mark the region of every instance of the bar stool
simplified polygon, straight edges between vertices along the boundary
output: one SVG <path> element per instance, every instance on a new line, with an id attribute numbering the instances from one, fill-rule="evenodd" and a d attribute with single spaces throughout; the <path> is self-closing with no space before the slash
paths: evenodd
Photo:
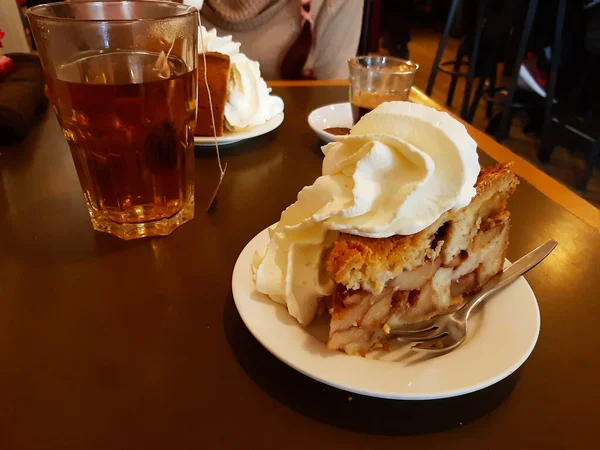
<path id="1" fill-rule="evenodd" d="M 547 85 L 546 94 L 546 99 L 544 111 L 544 122 L 540 147 L 538 157 L 541 161 L 546 163 L 550 161 L 551 156 L 553 149 L 551 132 L 552 120 L 552 109 L 555 97 L 561 48 L 562 48 L 562 34 L 564 23 L 566 8 L 566 0 L 559 0 L 556 22 L 553 46 L 551 62 L 551 69 Z"/>
<path id="2" fill-rule="evenodd" d="M 567 0 L 559 0 L 557 11 L 551 61 L 551 67 L 546 90 L 542 135 L 537 159 L 546 164 L 550 161 L 554 147 L 553 131 L 555 123 L 585 138 L 593 143 L 588 156 L 584 173 L 577 185 L 579 190 L 586 190 L 587 185 L 600 156 L 600 134 L 597 130 L 600 123 L 600 118 L 583 123 L 573 120 L 573 115 L 563 111 L 563 106 L 553 111 L 556 95 L 556 87 L 558 76 L 558 71 L 563 40 L 562 34 L 564 25 Z M 512 114 L 517 86 L 519 70 L 524 59 L 530 34 L 538 4 L 538 0 L 530 0 L 520 41 L 513 69 L 511 82 L 506 95 L 498 129 L 494 137 L 500 142 L 508 138 L 512 122 Z M 476 92 L 474 103 L 480 101 Z M 476 108 L 472 104 L 471 112 Z"/>
<path id="3" fill-rule="evenodd" d="M 578 189 L 585 191 L 594 169 L 599 160 L 600 154 L 600 118 L 595 117 L 588 121 L 580 122 L 573 120 L 573 114 L 569 114 L 568 108 L 560 107 L 553 111 L 554 107 L 560 55 L 562 46 L 562 34 L 564 26 L 567 0 L 559 0 L 556 21 L 551 63 L 551 69 L 547 84 L 543 128 L 538 157 L 542 163 L 548 163 L 551 158 L 555 144 L 553 137 L 553 124 L 557 123 L 563 127 L 582 136 L 593 143 L 588 155 L 584 172 L 577 184 Z"/>
<path id="4" fill-rule="evenodd" d="M 516 56 L 513 67 L 511 82 L 507 90 L 507 94 L 504 103 L 504 107 L 501 115 L 500 124 L 494 137 L 499 143 L 508 138 L 512 121 L 512 111 L 515 94 L 517 89 L 518 75 L 519 71 L 524 59 L 530 34 L 538 5 L 538 0 L 530 0 Z M 558 58 L 559 52 L 554 51 L 552 57 L 552 66 L 554 67 L 555 59 L 558 68 Z M 563 20 L 564 18 L 564 10 L 563 12 Z"/>
<path id="5" fill-rule="evenodd" d="M 434 86 L 438 71 L 451 75 L 451 82 L 449 87 L 446 105 L 451 107 L 457 83 L 459 77 L 466 78 L 465 88 L 461 110 L 461 117 L 467 121 L 469 114 L 469 107 L 475 74 L 482 34 L 485 23 L 485 16 L 487 8 L 488 0 L 479 0 L 473 44 L 468 61 L 462 61 L 465 56 L 461 45 L 457 52 L 456 59 L 452 61 L 441 62 L 442 57 L 447 43 L 456 12 L 461 0 L 453 0 L 451 4 L 450 9 L 441 40 L 440 40 L 426 89 L 426 94 L 430 96 Z M 495 86 L 495 69 L 494 76 L 489 80 L 492 87 Z M 491 115 L 492 103 L 489 101 L 487 110 Z M 463 72 L 460 70 L 462 66 L 468 66 L 468 72 Z M 450 65 L 453 69 L 447 69 Z"/>
<path id="6" fill-rule="evenodd" d="M 494 62 L 497 57 L 497 53 L 501 47 L 505 47 L 505 42 L 496 42 L 487 53 L 487 60 L 484 66 L 484 71 L 481 76 L 468 112 L 464 119 L 471 123 L 473 119 L 481 99 L 485 99 L 487 104 L 486 115 L 489 119 L 492 114 L 493 104 L 504 106 L 502 113 L 490 122 L 487 132 L 493 133 L 494 137 L 500 142 L 508 137 L 512 116 L 512 109 L 526 107 L 531 103 L 526 98 L 524 104 L 522 99 L 515 104 L 515 95 L 517 90 L 518 72 L 524 58 L 537 7 L 538 0 L 530 0 L 520 36 L 516 35 L 518 39 L 518 47 L 513 65 L 513 76 L 509 87 L 502 86 L 496 86 L 496 66 Z M 496 99 L 496 93 L 505 93 L 505 100 Z M 513 35 L 520 24 L 512 23 Z M 489 87 L 485 88 L 485 80 L 490 80 Z"/>

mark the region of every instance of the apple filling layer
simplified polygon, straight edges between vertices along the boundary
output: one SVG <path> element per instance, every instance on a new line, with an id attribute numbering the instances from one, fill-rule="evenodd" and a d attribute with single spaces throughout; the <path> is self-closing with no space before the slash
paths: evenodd
<path id="1" fill-rule="evenodd" d="M 431 242 L 434 258 L 426 258 L 424 263 L 409 270 L 404 270 L 386 282 L 380 293 L 373 293 L 363 289 L 350 290 L 339 283 L 331 299 L 331 321 L 328 345 L 330 349 L 343 350 L 350 354 L 364 355 L 369 351 L 385 345 L 390 328 L 404 324 L 420 322 L 459 306 L 463 303 L 463 295 L 473 293 L 502 269 L 508 243 L 509 221 L 507 214 L 498 214 L 480 221 L 479 229 L 461 251 L 454 251 L 452 256 L 440 250 L 449 239 L 452 227 L 450 223 L 442 225 Z"/>

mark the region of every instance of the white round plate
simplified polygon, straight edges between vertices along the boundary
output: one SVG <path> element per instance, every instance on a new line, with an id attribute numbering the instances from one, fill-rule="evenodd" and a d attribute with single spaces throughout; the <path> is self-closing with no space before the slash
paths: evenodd
<path id="1" fill-rule="evenodd" d="M 219 145 L 228 145 L 263 135 L 268 133 L 274 130 L 280 126 L 284 119 L 284 113 L 282 112 L 271 119 L 264 124 L 239 131 L 233 132 L 225 131 L 223 136 L 217 137 L 217 141 Z M 204 147 L 214 147 L 214 137 L 204 136 L 195 136 L 194 139 L 195 146 Z"/>
<path id="2" fill-rule="evenodd" d="M 353 125 L 353 120 L 351 106 L 349 102 L 345 102 L 324 106 L 314 110 L 309 114 L 308 119 L 309 126 L 311 127 L 320 138 L 326 142 L 330 142 L 334 141 L 336 136 L 325 131 L 323 129 L 334 127 L 340 127 L 351 128 Z"/>
<path id="3" fill-rule="evenodd" d="M 468 339 L 462 346 L 450 353 L 434 356 L 412 351 L 409 344 L 393 343 L 390 351 L 381 350 L 369 353 L 366 358 L 349 355 L 327 349 L 328 319 L 326 314 L 316 319 L 307 329 L 300 326 L 284 307 L 255 290 L 251 266 L 253 254 L 268 243 L 268 231 L 264 230 L 251 240 L 240 254 L 233 271 L 232 288 L 236 306 L 242 319 L 255 338 L 270 352 L 289 366 L 310 377 L 329 385 L 355 393 L 382 398 L 412 400 L 436 399 L 456 396 L 479 390 L 502 380 L 520 367 L 534 348 L 540 330 L 540 313 L 535 296 L 524 278 L 520 278 L 484 304 L 470 320 Z"/>

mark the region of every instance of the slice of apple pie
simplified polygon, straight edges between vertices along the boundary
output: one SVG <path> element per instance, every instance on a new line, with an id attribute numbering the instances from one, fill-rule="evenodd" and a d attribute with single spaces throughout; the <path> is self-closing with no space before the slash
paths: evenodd
<path id="1" fill-rule="evenodd" d="M 481 170 L 476 185 L 476 194 L 465 208 L 445 212 L 432 224 L 418 233 L 379 239 L 362 237 L 343 233 L 338 237 L 328 258 L 327 269 L 336 286 L 331 298 L 331 321 L 328 348 L 359 355 L 385 345 L 390 328 L 403 324 L 421 322 L 456 307 L 463 302 L 463 295 L 475 292 L 502 269 L 508 242 L 510 223 L 507 200 L 518 184 L 517 178 L 510 170 L 510 164 L 505 164 Z"/>

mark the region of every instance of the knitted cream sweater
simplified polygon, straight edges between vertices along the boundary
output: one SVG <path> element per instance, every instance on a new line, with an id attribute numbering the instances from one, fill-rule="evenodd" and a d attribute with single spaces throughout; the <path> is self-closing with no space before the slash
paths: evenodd
<path id="1" fill-rule="evenodd" d="M 241 49 L 250 59 L 257 60 L 261 66 L 261 73 L 265 79 L 278 79 L 281 62 L 287 51 L 297 38 L 301 30 L 300 2 L 296 0 L 206 0 L 201 11 L 202 24 L 208 29 L 216 28 L 220 35 L 233 35 L 234 40 L 242 43 Z M 347 60 L 356 55 L 360 35 L 364 0 L 312 0 L 311 10 L 314 22 L 313 47 L 305 67 L 318 79 L 342 79 L 348 76 Z"/>

